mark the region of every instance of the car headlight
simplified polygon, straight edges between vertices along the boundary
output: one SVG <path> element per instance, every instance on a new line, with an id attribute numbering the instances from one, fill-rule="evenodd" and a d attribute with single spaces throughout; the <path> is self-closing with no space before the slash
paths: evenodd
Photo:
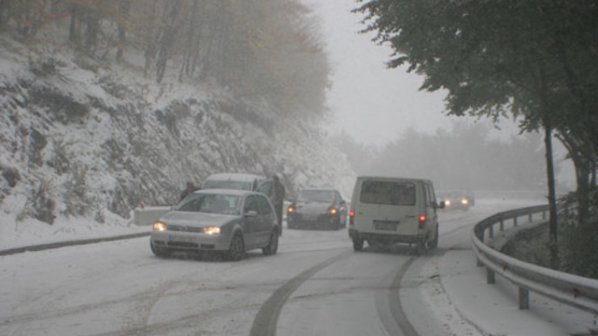
<path id="1" fill-rule="evenodd" d="M 291 213 L 295 212 L 295 208 L 293 206 L 289 206 L 287 210 L 287 213 L 291 214 Z"/>
<path id="2" fill-rule="evenodd" d="M 445 206 L 450 206 L 451 205 L 451 201 L 449 200 L 445 200 Z"/>
<path id="3" fill-rule="evenodd" d="M 330 208 L 328 212 L 329 214 L 329 215 L 333 216 L 337 215 L 338 211 L 338 209 L 333 207 L 334 208 Z"/>
<path id="4" fill-rule="evenodd" d="M 221 233 L 221 229 L 222 228 L 213 226 L 203 227 L 203 233 L 209 235 L 218 235 Z"/>
<path id="5" fill-rule="evenodd" d="M 167 225 L 165 223 L 159 222 L 157 222 L 153 224 L 153 230 L 156 231 L 166 231 L 167 229 Z"/>
<path id="6" fill-rule="evenodd" d="M 463 205 L 467 205 L 469 203 L 467 199 L 462 199 L 461 202 Z"/>

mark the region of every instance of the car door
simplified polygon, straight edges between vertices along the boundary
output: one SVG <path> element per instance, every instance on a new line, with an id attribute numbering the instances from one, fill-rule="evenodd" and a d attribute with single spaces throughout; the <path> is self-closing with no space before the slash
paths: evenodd
<path id="1" fill-rule="evenodd" d="M 260 231 L 260 219 L 259 208 L 257 199 L 257 195 L 250 195 L 246 197 L 243 209 L 244 231 L 244 241 L 246 249 L 250 249 L 254 248 L 257 244 L 257 238 Z"/>
<path id="2" fill-rule="evenodd" d="M 270 239 L 270 236 L 274 225 L 277 223 L 274 211 L 271 203 L 265 196 L 259 195 L 257 197 L 259 212 L 259 218 L 260 222 L 258 238 L 259 244 L 263 246 L 267 245 Z"/>
<path id="3" fill-rule="evenodd" d="M 436 229 L 437 224 L 438 226 L 437 207 L 436 200 L 434 190 L 431 184 L 425 183 L 425 207 L 426 215 L 428 218 L 428 222 L 431 227 L 433 235 Z"/>
<path id="4" fill-rule="evenodd" d="M 413 235 L 418 233 L 418 219 L 420 209 L 416 201 L 418 194 L 415 181 L 406 180 L 399 180 L 379 179 L 375 178 L 360 180 L 361 186 L 357 200 L 353 200 L 356 213 L 355 222 L 356 227 L 359 231 L 386 234 L 394 234 Z"/>

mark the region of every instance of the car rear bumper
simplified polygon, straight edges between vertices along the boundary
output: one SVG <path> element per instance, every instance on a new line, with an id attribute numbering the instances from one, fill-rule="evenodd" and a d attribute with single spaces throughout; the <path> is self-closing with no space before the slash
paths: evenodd
<path id="1" fill-rule="evenodd" d="M 166 248 L 172 250 L 180 250 L 213 251 L 217 251 L 228 250 L 230 243 L 230 239 L 223 235 L 212 236 L 199 233 L 181 232 L 165 231 L 163 232 L 152 232 L 150 238 L 151 244 L 159 248 Z"/>
<path id="2" fill-rule="evenodd" d="M 425 240 L 425 234 L 406 235 L 390 233 L 382 233 L 360 232 L 354 229 L 349 229 L 348 231 L 350 239 L 361 239 L 367 241 L 373 241 L 387 243 L 416 243 Z"/>

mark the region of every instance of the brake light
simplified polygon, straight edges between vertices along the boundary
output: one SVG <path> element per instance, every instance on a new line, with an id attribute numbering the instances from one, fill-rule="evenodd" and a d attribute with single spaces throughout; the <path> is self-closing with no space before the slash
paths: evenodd
<path id="1" fill-rule="evenodd" d="M 350 218 L 354 218 L 355 216 L 355 211 L 353 210 L 352 209 L 349 213 Z"/>
<path id="2" fill-rule="evenodd" d="M 352 226 L 354 225 L 355 212 L 354 210 L 350 210 L 349 213 L 349 225 Z"/>
<path id="3" fill-rule="evenodd" d="M 425 227 L 427 218 L 426 215 L 423 214 L 418 217 L 419 223 L 419 229 L 424 229 Z"/>

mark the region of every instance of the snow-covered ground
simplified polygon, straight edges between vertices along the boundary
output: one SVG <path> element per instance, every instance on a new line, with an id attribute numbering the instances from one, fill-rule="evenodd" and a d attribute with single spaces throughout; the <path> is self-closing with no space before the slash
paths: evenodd
<path id="1" fill-rule="evenodd" d="M 532 310 L 524 312 L 518 310 L 511 286 L 498 279 L 495 286 L 485 285 L 485 270 L 476 267 L 470 248 L 470 229 L 474 223 L 493 213 L 539 202 L 480 201 L 469 211 L 440 212 L 441 228 L 440 248 L 437 252 L 416 258 L 405 250 L 353 252 L 346 231 L 311 231 L 285 230 L 280 242 L 279 254 L 266 257 L 256 250 L 240 263 L 211 258 L 195 259 L 181 256 L 169 259 L 156 258 L 150 253 L 147 237 L 0 257 L 0 325 L 0 335 L 256 335 L 269 329 L 253 325 L 265 312 L 280 313 L 275 325 L 276 335 L 399 335 L 396 324 L 402 324 L 396 313 L 404 315 L 419 335 L 560 335 L 587 333 L 593 322 L 593 317 L 532 296 Z M 20 238 L 34 240 L 37 233 L 22 231 Z M 404 271 L 400 283 L 396 284 L 397 274 Z M 63 231 L 55 236 L 70 237 Z"/>

